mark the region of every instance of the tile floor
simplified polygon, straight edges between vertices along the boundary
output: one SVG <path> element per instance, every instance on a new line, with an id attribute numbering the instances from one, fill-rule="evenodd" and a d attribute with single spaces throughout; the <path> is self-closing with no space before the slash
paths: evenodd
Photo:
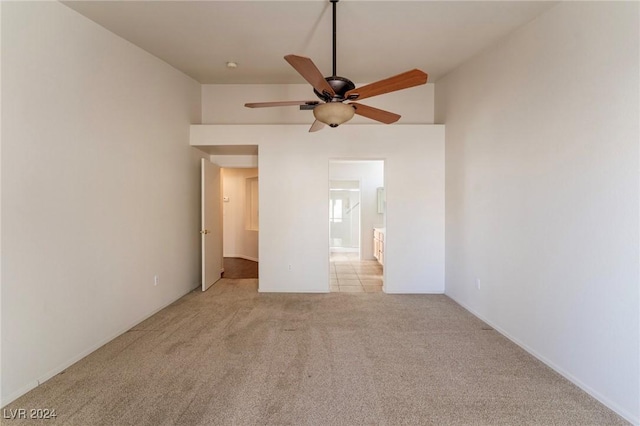
<path id="1" fill-rule="evenodd" d="M 383 268 L 376 260 L 370 260 L 360 261 L 358 258 L 358 253 L 343 253 L 331 252 L 330 261 L 331 292 L 382 292 L 383 276 Z"/>

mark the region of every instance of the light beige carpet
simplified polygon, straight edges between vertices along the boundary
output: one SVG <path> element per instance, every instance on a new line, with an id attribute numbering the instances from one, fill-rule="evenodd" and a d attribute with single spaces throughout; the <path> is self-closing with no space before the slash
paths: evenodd
<path id="1" fill-rule="evenodd" d="M 30 424 L 101 425 L 408 425 L 608 425 L 627 424 L 621 418 L 500 335 L 445 296 L 403 296 L 378 293 L 344 294 L 257 294 L 257 280 L 222 280 L 205 292 L 194 291 L 5 408 L 55 408 L 58 416 L 55 421 L 34 421 Z M 22 424 L 30 422 L 4 420 L 3 424 Z"/>

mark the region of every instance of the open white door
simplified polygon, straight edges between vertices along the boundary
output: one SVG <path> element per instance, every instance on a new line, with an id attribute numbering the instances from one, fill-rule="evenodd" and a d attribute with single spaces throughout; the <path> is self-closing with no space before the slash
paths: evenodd
<path id="1" fill-rule="evenodd" d="M 220 167 L 203 158 L 201 162 L 201 235 L 202 269 L 202 290 L 204 291 L 220 279 L 223 268 L 223 243 L 221 191 L 221 174 Z"/>

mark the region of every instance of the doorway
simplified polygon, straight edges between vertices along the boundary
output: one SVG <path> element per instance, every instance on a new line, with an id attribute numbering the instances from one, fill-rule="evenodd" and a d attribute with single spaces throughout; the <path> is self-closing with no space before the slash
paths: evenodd
<path id="1" fill-rule="evenodd" d="M 259 206 L 259 181 L 257 168 L 235 168 L 223 167 L 221 171 L 222 177 L 223 267 L 224 271 L 221 277 L 232 279 L 258 279 Z"/>
<path id="2" fill-rule="evenodd" d="M 384 160 L 330 160 L 329 165 L 329 244 L 330 292 L 353 292 L 358 293 L 383 291 L 383 258 L 380 254 L 381 245 L 375 243 L 374 230 L 385 233 L 385 219 L 386 205 L 384 201 Z"/>

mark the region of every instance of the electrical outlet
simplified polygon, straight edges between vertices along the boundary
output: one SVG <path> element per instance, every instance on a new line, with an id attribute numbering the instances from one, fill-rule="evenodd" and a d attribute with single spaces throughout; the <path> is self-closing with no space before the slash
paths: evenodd
<path id="1" fill-rule="evenodd" d="M 157 286 L 159 282 L 159 277 L 160 276 L 156 275 L 154 277 L 154 286 Z"/>
<path id="2" fill-rule="evenodd" d="M 481 280 L 478 278 L 476 278 L 476 289 L 479 290 L 481 289 Z"/>
<path id="3" fill-rule="evenodd" d="M 292 265 L 290 264 L 288 264 L 288 270 L 291 271 L 292 269 Z"/>

